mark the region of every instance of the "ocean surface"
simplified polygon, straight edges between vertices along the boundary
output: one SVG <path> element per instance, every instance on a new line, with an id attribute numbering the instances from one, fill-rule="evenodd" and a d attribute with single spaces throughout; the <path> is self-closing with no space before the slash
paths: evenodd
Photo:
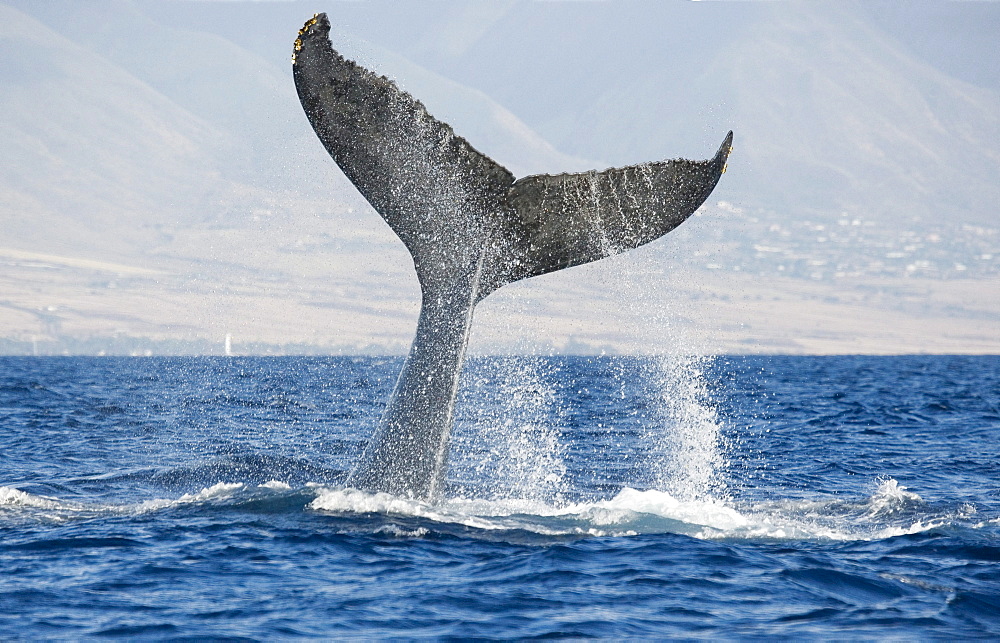
<path id="1" fill-rule="evenodd" d="M 904 357 L 478 358 L 468 363 L 457 409 L 447 490 L 441 502 L 429 504 L 342 488 L 342 482 L 378 420 L 402 361 L 384 358 L 11 358 L 0 358 L 0 638 L 89 637 L 163 638 L 420 637 L 765 637 L 906 638 L 1000 637 L 1000 356 L 908 356 Z"/>

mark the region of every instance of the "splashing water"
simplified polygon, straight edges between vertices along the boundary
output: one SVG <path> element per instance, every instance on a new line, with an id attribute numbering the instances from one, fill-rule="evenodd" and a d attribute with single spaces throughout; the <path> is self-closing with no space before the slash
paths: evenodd
<path id="1" fill-rule="evenodd" d="M 637 472 L 637 482 L 667 492 L 682 500 L 710 500 L 726 497 L 727 486 L 721 472 L 725 464 L 722 423 L 709 393 L 705 372 L 713 360 L 713 356 L 697 354 L 690 340 L 673 322 L 679 312 L 672 307 L 670 298 L 662 295 L 662 283 L 657 280 L 647 281 L 642 277 L 661 272 L 663 257 L 648 251 L 638 251 L 613 259 L 619 264 L 614 288 L 623 294 L 622 300 L 642 311 L 645 323 L 639 330 L 646 346 L 662 346 L 667 339 L 667 349 L 645 362 L 644 376 L 651 390 L 648 394 L 654 401 L 654 406 L 643 424 L 643 438 L 647 451 L 638 455 L 646 460 L 646 471 Z M 594 231 L 605 255 L 616 255 L 623 249 L 614 247 L 605 231 L 596 173 L 582 176 L 585 187 L 578 196 L 576 207 L 592 213 Z M 639 166 L 636 180 L 652 186 L 649 165 Z M 621 187 L 625 196 L 635 202 L 630 182 L 624 181 Z M 619 367 L 617 377 L 624 392 L 626 372 Z"/>
<path id="2" fill-rule="evenodd" d="M 652 403 L 642 422 L 640 441 L 645 468 L 637 477 L 636 482 L 647 487 L 667 492 L 678 499 L 686 501 L 711 501 L 728 498 L 728 486 L 724 473 L 727 464 L 724 425 L 710 392 L 707 372 L 716 358 L 709 354 L 697 354 L 693 342 L 675 321 L 679 312 L 669 296 L 663 296 L 663 283 L 656 279 L 646 280 L 643 276 L 657 274 L 663 258 L 647 251 L 624 257 L 622 270 L 627 276 L 619 281 L 627 299 L 646 312 L 643 316 L 646 323 L 641 330 L 647 346 L 667 346 L 657 354 L 639 359 L 643 393 Z M 624 380 L 626 372 L 620 369 L 616 377 Z M 626 382 L 622 382 L 624 396 Z"/>
<path id="3" fill-rule="evenodd" d="M 652 453 L 659 457 L 651 462 L 651 479 L 654 487 L 668 492 L 681 500 L 702 500 L 726 497 L 727 486 L 721 472 L 725 462 L 722 437 L 722 425 L 716 408 L 711 402 L 705 375 L 712 358 L 707 356 L 679 355 L 662 355 L 653 360 L 651 374 L 658 389 L 656 415 L 659 422 L 648 430 L 646 440 L 652 442 Z"/>
<path id="4" fill-rule="evenodd" d="M 559 502 L 566 487 L 565 447 L 561 440 L 562 417 L 554 386 L 558 371 L 554 364 L 531 358 L 509 357 L 472 361 L 464 382 L 466 403 L 461 404 L 459 421 L 452 437 L 454 445 L 451 465 L 454 477 L 463 478 L 464 493 L 484 494 L 489 498 L 523 499 L 536 501 Z"/>
<path id="5" fill-rule="evenodd" d="M 593 472 L 598 484 L 611 492 L 622 483 L 637 488 L 663 491 L 682 501 L 714 501 L 727 499 L 725 427 L 710 393 L 707 371 L 715 361 L 712 356 L 694 354 L 690 342 L 671 320 L 677 314 L 658 286 L 642 282 L 659 258 L 647 256 L 643 263 L 618 257 L 615 286 L 649 323 L 645 327 L 646 345 L 670 349 L 653 356 L 615 358 L 604 362 L 611 385 L 631 409 L 623 414 L 615 409 L 588 411 L 579 422 L 569 422 L 566 413 L 578 403 L 562 397 L 579 391 L 571 371 L 560 372 L 556 361 L 530 357 L 482 359 L 466 368 L 452 441 L 450 478 L 458 483 L 461 495 L 480 494 L 483 499 L 527 499 L 559 502 L 575 484 L 567 479 L 566 459 L 578 440 L 588 442 L 579 449 L 618 449 L 620 444 L 632 444 L 614 457 L 619 472 Z M 527 302 L 517 296 L 502 299 L 509 315 L 527 312 Z"/>
<path id="6" fill-rule="evenodd" d="M 456 527 L 471 528 L 483 538 L 497 532 L 516 532 L 550 536 L 628 536 L 665 533 L 684 534 L 703 540 L 834 541 L 868 541 L 923 532 L 948 524 L 984 529 L 997 524 L 997 519 L 975 521 L 976 509 L 970 505 L 933 507 L 889 477 L 876 481 L 877 487 L 868 498 L 817 497 L 809 499 L 735 504 L 716 500 L 680 500 L 667 492 L 626 487 L 610 499 L 548 502 L 543 499 L 455 497 L 432 503 L 316 483 L 293 487 L 278 480 L 259 485 L 223 482 L 177 497 L 125 502 L 80 502 L 33 494 L 0 485 L 0 520 L 5 524 L 64 524 L 110 517 L 157 515 L 188 509 L 224 513 L 233 511 L 278 512 L 314 511 L 347 519 L 344 529 L 420 538 L 431 532 L 449 533 Z M 371 523 L 360 519 L 360 515 L 380 515 Z"/>
<path id="7" fill-rule="evenodd" d="M 922 504 L 923 500 L 918 494 L 908 491 L 907 487 L 899 485 L 894 478 L 878 478 L 877 483 L 877 489 L 871 498 L 866 515 L 872 518 L 889 517 L 902 513 L 911 508 Z"/>
<path id="8" fill-rule="evenodd" d="M 619 292 L 621 301 L 641 312 L 644 324 L 638 328 L 646 346 L 667 347 L 651 358 L 641 358 L 640 384 L 628 381 L 636 377 L 636 370 L 621 362 L 614 370 L 624 400 L 628 388 L 644 389 L 643 396 L 654 403 L 639 414 L 642 450 L 630 455 L 644 462 L 644 468 L 631 474 L 633 484 L 664 491 L 681 500 L 709 500 L 726 498 L 728 488 L 722 472 L 726 464 L 723 425 L 709 393 L 706 371 L 715 358 L 697 354 L 690 339 L 673 323 L 678 313 L 668 297 L 663 297 L 662 280 L 645 280 L 644 276 L 661 273 L 663 256 L 646 250 L 614 257 L 614 291 Z M 494 485 L 494 495 L 502 485 L 520 497 L 551 498 L 563 479 L 565 446 L 559 442 L 560 431 L 547 424 L 552 420 L 547 410 L 554 407 L 553 386 L 544 387 L 538 365 L 527 367 L 508 360 L 499 368 L 505 373 L 492 381 L 509 421 L 493 416 L 481 427 L 494 435 L 479 440 L 490 444 L 488 462 L 475 467 L 476 473 L 500 475 L 504 481 Z M 613 216 L 614 204 L 601 204 L 597 173 L 584 173 L 573 184 L 573 208 L 587 213 L 591 227 L 589 231 L 605 256 L 617 255 L 624 249 L 614 245 L 605 230 L 604 216 Z M 624 181 L 614 198 L 637 202 L 629 181 Z M 651 185 L 648 166 L 638 167 L 634 181 Z M 486 394 L 490 387 L 481 379 L 478 395 Z M 516 297 L 507 302 L 517 308 Z M 596 428 L 608 426 L 601 421 Z"/>

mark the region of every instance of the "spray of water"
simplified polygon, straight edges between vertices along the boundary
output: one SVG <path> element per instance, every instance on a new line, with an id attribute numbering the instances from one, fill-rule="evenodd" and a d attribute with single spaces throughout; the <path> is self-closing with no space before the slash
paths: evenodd
<path id="1" fill-rule="evenodd" d="M 562 439 L 562 414 L 554 391 L 558 370 L 555 364 L 535 357 L 513 356 L 473 359 L 466 372 L 463 399 L 459 407 L 459 416 L 453 436 L 452 461 L 453 478 L 465 479 L 464 486 L 479 497 L 551 503 L 561 503 L 566 488 L 565 448 Z"/>
<path id="2" fill-rule="evenodd" d="M 645 345 L 657 347 L 656 354 L 639 358 L 639 372 L 644 380 L 643 393 L 649 397 L 650 406 L 644 417 L 640 440 L 646 465 L 635 483 L 669 493 L 681 501 L 724 500 L 727 496 L 728 487 L 724 472 L 727 464 L 724 425 L 710 390 L 709 371 L 715 356 L 697 350 L 693 341 L 675 321 L 680 312 L 665 288 L 657 266 L 664 258 L 661 253 L 637 252 L 623 257 L 623 270 L 628 277 L 617 281 L 626 299 L 635 302 L 647 323 L 637 329 Z"/>
<path id="3" fill-rule="evenodd" d="M 721 422 L 717 410 L 710 397 L 705 372 L 712 359 L 708 356 L 675 354 L 658 356 L 651 361 L 650 376 L 654 378 L 658 395 L 656 410 L 657 422 L 647 430 L 647 441 L 652 442 L 651 476 L 654 487 L 666 491 L 681 500 L 702 500 L 725 497 L 727 487 L 722 471 L 725 463 Z"/>
<path id="4" fill-rule="evenodd" d="M 608 272 L 624 306 L 631 306 L 643 321 L 631 331 L 638 334 L 643 346 L 654 347 L 656 353 L 633 360 L 617 360 L 612 370 L 625 401 L 628 396 L 642 396 L 636 401 L 639 431 L 635 456 L 643 465 L 623 468 L 629 479 L 617 480 L 624 485 L 663 491 L 682 501 L 713 501 L 726 499 L 727 487 L 723 473 L 726 464 L 723 425 L 711 396 L 707 372 L 714 358 L 700 352 L 674 320 L 680 313 L 662 278 L 664 253 L 645 249 L 614 257 Z M 560 411 L 556 384 L 560 374 L 551 361 L 528 358 L 505 358 L 482 362 L 466 378 L 467 402 L 463 406 L 470 421 L 469 432 L 455 428 L 452 471 L 466 471 L 470 486 L 474 480 L 491 481 L 478 491 L 492 498 L 516 498 L 551 502 L 565 497 L 567 440 L 572 440 Z M 619 254 L 605 233 L 594 176 L 581 175 L 575 207 L 593 213 L 591 232 L 605 255 Z M 527 311 L 527 302 L 517 297 L 507 299 L 508 315 Z M 620 198 L 629 198 L 626 185 Z"/>

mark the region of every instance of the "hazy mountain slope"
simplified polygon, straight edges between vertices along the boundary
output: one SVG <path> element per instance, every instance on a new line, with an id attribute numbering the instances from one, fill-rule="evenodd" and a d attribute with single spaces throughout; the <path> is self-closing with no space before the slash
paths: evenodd
<path id="1" fill-rule="evenodd" d="M 936 0 L 867 0 L 854 5 L 862 15 L 866 16 L 881 30 L 890 35 L 901 45 L 925 62 L 951 77 L 995 91 L 1000 91 L 1000 65 L 996 64 L 996 39 L 1000 29 L 1000 10 L 995 1 L 975 2 L 959 2 Z"/>
<path id="2" fill-rule="evenodd" d="M 287 53 L 302 16 L 294 11 L 294 27 L 279 36 L 286 52 L 279 61 L 264 60 L 219 35 L 157 23 L 132 2 L 25 4 L 45 22 L 0 4 L 0 107 L 0 145 L 4 159 L 0 182 L 0 335 L 23 345 L 32 337 L 51 344 L 95 335 L 195 340 L 234 330 L 239 341 L 309 344 L 400 351 L 408 341 L 419 298 L 406 250 L 344 178 L 311 131 L 293 90 Z M 442 104 L 480 148 L 511 160 L 515 170 L 572 163 L 486 96 L 399 59 L 404 85 L 414 88 L 433 110 Z"/>
<path id="3" fill-rule="evenodd" d="M 290 74 L 290 42 L 309 13 L 285 2 L 279 15 L 268 13 L 258 29 L 265 29 L 272 41 L 281 43 L 280 49 L 267 48 L 265 57 L 213 32 L 221 24 L 246 25 L 249 31 L 256 7 L 227 3 L 207 15 L 171 26 L 191 4 L 175 3 L 177 7 L 122 0 L 94 3 L 54 0 L 41 9 L 38 4 L 20 3 L 24 10 L 46 15 L 49 24 L 78 43 L 106 57 L 245 147 L 243 153 L 229 157 L 226 171 L 260 183 L 264 179 L 284 188 L 300 186 L 288 173 L 291 156 L 303 160 L 303 165 L 321 162 L 322 158 L 307 153 L 319 148 L 299 109 Z M 351 37 L 334 43 L 341 52 L 391 76 L 427 104 L 432 113 L 447 121 L 479 148 L 523 172 L 551 165 L 578 166 L 582 163 L 555 150 L 508 111 L 481 92 L 449 80 L 387 50 Z"/>
<path id="4" fill-rule="evenodd" d="M 45 25 L 9 7 L 2 6 L 4 81 L 0 97 L 6 107 L 0 140 L 14 163 L 6 164 L 0 182 L 9 241 L 24 244 L 57 242 L 60 229 L 72 230 L 66 244 L 86 240 L 82 247 L 106 248 L 116 239 L 101 240 L 102 233 L 116 224 L 128 239 L 134 231 L 158 226 L 167 238 L 194 224 L 252 226 L 252 221 L 237 219 L 255 210 L 274 210 L 276 205 L 295 211 L 293 191 L 308 198 L 329 198 L 334 211 L 339 203 L 354 203 L 357 198 L 313 135 L 294 95 L 287 52 L 280 60 L 265 60 L 218 35 L 158 24 L 130 1 L 94 3 L 62 2 L 21 4 L 46 20 Z M 582 164 L 559 153 L 486 95 L 451 82 L 397 57 L 394 73 L 435 111 L 440 108 L 473 143 L 522 172 L 558 164 L 564 167 Z M 280 35 L 288 51 L 294 28 Z"/>
<path id="5" fill-rule="evenodd" d="M 927 225 L 948 219 L 979 225 L 993 223 L 1000 196 L 1000 154 L 993 143 L 1000 135 L 1000 95 L 953 79 L 910 57 L 893 42 L 842 9 L 819 10 L 814 6 L 792 5 L 776 11 L 773 19 L 763 22 L 730 49 L 727 56 L 713 65 L 711 75 L 734 88 L 733 121 L 744 134 L 743 146 L 757 192 L 794 214 L 812 211 L 835 217 L 841 212 L 905 225 L 917 222 Z M 759 175 L 761 167 L 769 170 L 766 177 Z"/>
<path id="6" fill-rule="evenodd" d="M 116 251 L 123 237 L 134 240 L 150 236 L 147 229 L 158 224 L 191 220 L 191 209 L 218 180 L 214 151 L 221 139 L 207 124 L 103 58 L 67 40 L 35 20 L 8 7 L 0 6 L 0 41 L 3 81 L 0 93 L 0 141 L 6 161 L 0 169 L 0 223 L 4 230 L 4 245 L 35 247 L 92 248 L 96 251 Z"/>
<path id="7" fill-rule="evenodd" d="M 266 60 L 215 34 L 166 26 L 152 19 L 137 5 L 126 0 L 81 3 L 55 0 L 47 3 L 20 3 L 23 9 L 45 20 L 46 24 L 81 47 L 100 56 L 172 101 L 175 105 L 200 119 L 221 136 L 229 148 L 220 151 L 217 169 L 228 178 L 253 182 L 257 185 L 285 185 L 283 166 L 292 150 L 310 142 L 300 116 L 293 108 L 297 103 L 287 70 L 287 59 Z"/>
<path id="8" fill-rule="evenodd" d="M 955 79 L 923 60 L 869 18 L 869 5 L 849 2 L 710 3 L 638 2 L 630 3 L 521 3 L 509 6 L 501 16 L 489 15 L 490 30 L 465 29 L 478 35 L 455 54 L 445 29 L 407 40 L 398 28 L 393 35 L 403 53 L 491 93 L 564 152 L 621 165 L 643 159 L 705 155 L 730 127 L 737 132 L 735 153 L 723 192 L 747 205 L 782 209 L 787 216 L 840 217 L 843 211 L 888 221 L 932 223 L 941 218 L 978 225 L 993 224 L 1000 193 L 1000 160 L 994 142 L 1000 135 L 1000 92 Z M 984 47 L 978 54 L 1000 67 L 996 47 Z M 924 29 L 932 32 L 936 26 L 925 18 Z"/>

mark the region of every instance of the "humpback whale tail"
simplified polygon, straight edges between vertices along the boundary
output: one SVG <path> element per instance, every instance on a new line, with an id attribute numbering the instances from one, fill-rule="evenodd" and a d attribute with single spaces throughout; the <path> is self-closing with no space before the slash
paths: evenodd
<path id="1" fill-rule="evenodd" d="M 505 284 L 611 256 L 653 241 L 678 226 L 705 201 L 723 174 L 733 138 L 730 131 L 714 158 L 704 161 L 672 160 L 584 173 L 530 176 L 517 180 L 508 170 L 476 150 L 448 125 L 433 118 L 420 102 L 388 80 L 340 56 L 329 41 L 330 24 L 325 14 L 317 14 L 300 30 L 292 60 L 294 80 L 302 106 L 317 135 L 339 167 L 400 238 L 412 256 L 422 292 L 422 304 L 415 339 L 379 428 L 347 481 L 350 486 L 428 500 L 439 492 L 444 474 L 455 397 L 475 304 Z"/>

